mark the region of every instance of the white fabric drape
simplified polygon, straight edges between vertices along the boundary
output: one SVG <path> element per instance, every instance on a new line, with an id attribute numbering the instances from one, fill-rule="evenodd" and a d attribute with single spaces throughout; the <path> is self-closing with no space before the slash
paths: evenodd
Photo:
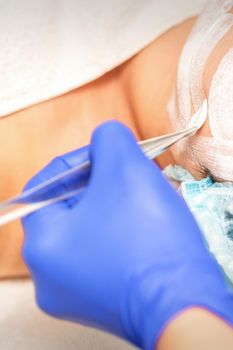
<path id="1" fill-rule="evenodd" d="M 20 0 L 0 0 L 0 117 L 34 104 L 62 94 L 80 86 L 94 79 L 128 59 L 148 44 L 155 38 L 172 26 L 192 15 L 198 13 L 206 1 L 202 0 L 98 0 Z"/>

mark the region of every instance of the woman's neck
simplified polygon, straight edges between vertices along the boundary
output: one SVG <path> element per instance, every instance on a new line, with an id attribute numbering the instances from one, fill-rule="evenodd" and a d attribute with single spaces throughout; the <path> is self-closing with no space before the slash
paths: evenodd
<path id="1" fill-rule="evenodd" d="M 129 97 L 130 105 L 138 132 L 142 139 L 149 138 L 158 135 L 164 134 L 172 131 L 170 120 L 167 110 L 167 104 L 172 92 L 173 87 L 176 83 L 176 76 L 179 59 L 183 46 L 196 19 L 192 18 L 173 28 L 158 38 L 127 63 L 122 70 L 122 85 Z M 159 158 L 159 162 L 162 167 L 173 161 L 172 153 L 167 152 Z"/>

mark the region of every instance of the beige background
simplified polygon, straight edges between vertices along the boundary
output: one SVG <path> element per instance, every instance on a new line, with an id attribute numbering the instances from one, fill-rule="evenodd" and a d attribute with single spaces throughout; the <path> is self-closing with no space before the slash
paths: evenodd
<path id="1" fill-rule="evenodd" d="M 34 300 L 34 294 L 32 282 L 28 280 L 20 281 L 0 281 L 0 350 L 27 350 L 31 349 L 36 350 L 124 350 L 132 350 L 136 348 L 124 342 L 117 338 L 99 331 L 75 324 L 53 319 L 40 311 L 36 306 Z"/>

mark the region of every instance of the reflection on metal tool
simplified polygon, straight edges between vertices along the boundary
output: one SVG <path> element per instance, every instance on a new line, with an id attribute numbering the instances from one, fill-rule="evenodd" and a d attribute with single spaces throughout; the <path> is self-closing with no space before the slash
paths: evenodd
<path id="1" fill-rule="evenodd" d="M 4 202 L 0 203 L 0 226 L 22 217 L 51 204 L 53 204 L 80 194 L 84 191 L 89 179 L 91 171 L 91 163 L 88 157 L 88 151 L 84 162 L 46 181 L 39 185 L 16 196 Z M 149 159 L 153 159 L 165 152 L 167 149 L 180 140 L 195 133 L 205 122 L 207 115 L 207 101 L 205 100 L 202 106 L 195 114 L 191 120 L 189 127 L 181 131 L 153 138 L 138 142 L 139 145 L 144 153 Z"/>

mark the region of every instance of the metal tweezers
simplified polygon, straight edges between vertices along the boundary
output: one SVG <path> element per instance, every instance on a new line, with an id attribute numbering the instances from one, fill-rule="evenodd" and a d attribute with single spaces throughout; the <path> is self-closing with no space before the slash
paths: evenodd
<path id="1" fill-rule="evenodd" d="M 58 175 L 53 177 L 39 185 L 32 188 L 16 196 L 9 199 L 4 202 L 0 203 L 0 226 L 4 225 L 16 219 L 21 218 L 29 214 L 46 206 L 65 200 L 83 193 L 90 177 L 91 171 L 91 163 L 87 152 L 85 161 L 78 165 Z M 147 157 L 152 160 L 160 155 L 177 142 L 182 139 L 195 133 L 201 126 L 194 125 L 178 132 L 172 133 L 138 142 L 138 144 Z M 202 107 L 196 112 L 194 116 L 207 114 L 207 110 L 206 103 L 203 103 Z"/>

